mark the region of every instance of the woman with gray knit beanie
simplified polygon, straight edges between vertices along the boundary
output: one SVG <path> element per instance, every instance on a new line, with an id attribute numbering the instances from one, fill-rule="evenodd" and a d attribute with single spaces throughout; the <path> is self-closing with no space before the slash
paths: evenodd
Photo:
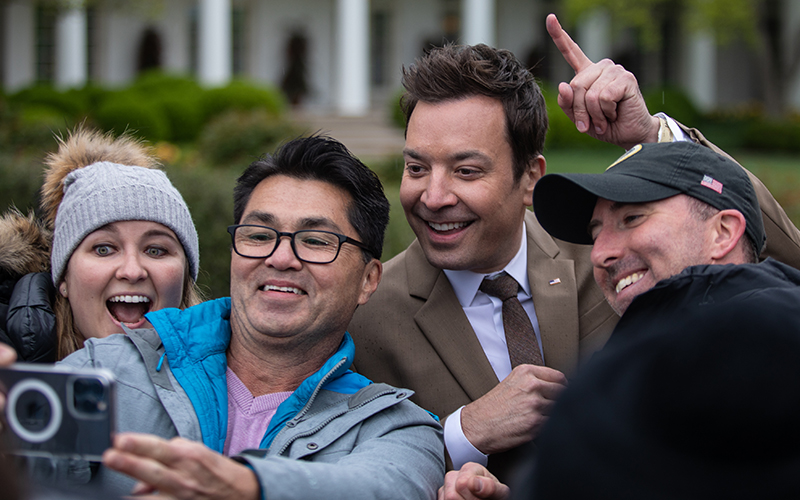
<path id="1" fill-rule="evenodd" d="M 123 333 L 122 324 L 134 329 L 147 324 L 145 313 L 167 307 L 188 307 L 201 301 L 195 285 L 199 267 L 199 248 L 197 234 L 187 206 L 147 148 L 139 141 L 127 136 L 117 138 L 80 127 L 65 140 L 59 139 L 59 150 L 47 156 L 41 206 L 45 224 L 52 232 L 50 255 L 51 280 L 55 288 L 55 359 L 62 359 L 83 346 L 84 339 Z M 12 346 L 19 348 L 40 339 L 16 337 L 8 330 Z M 28 336 L 47 336 L 50 332 L 24 332 Z"/>

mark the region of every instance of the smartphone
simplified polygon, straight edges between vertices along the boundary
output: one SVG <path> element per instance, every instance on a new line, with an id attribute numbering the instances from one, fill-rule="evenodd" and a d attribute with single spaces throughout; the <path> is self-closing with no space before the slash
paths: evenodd
<path id="1" fill-rule="evenodd" d="M 17 363 L 5 368 L 0 368 L 0 389 L 6 396 L 3 431 L 0 437 L 0 444 L 7 453 L 30 456 L 76 458 L 99 462 L 104 451 L 110 447 L 116 426 L 115 405 L 115 380 L 112 372 L 102 369 L 83 369 L 77 370 L 51 365 Z"/>

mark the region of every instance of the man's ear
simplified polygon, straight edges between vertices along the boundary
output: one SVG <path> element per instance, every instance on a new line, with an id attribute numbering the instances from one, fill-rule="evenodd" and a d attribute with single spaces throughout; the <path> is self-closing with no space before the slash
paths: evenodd
<path id="1" fill-rule="evenodd" d="M 719 211 L 713 218 L 714 239 L 711 257 L 714 263 L 728 263 L 733 256 L 731 253 L 737 246 L 740 240 L 744 237 L 746 225 L 746 221 L 742 213 L 737 210 L 731 209 Z"/>
<path id="2" fill-rule="evenodd" d="M 545 175 L 546 169 L 546 160 L 542 155 L 538 155 L 528 163 L 527 167 L 520 181 L 523 185 L 525 190 L 525 206 L 533 206 L 532 196 L 535 184 L 541 177 Z"/>
<path id="3" fill-rule="evenodd" d="M 360 305 L 365 304 L 376 290 L 380 282 L 382 275 L 382 263 L 377 259 L 373 259 L 368 263 L 366 265 L 362 277 L 361 292 L 358 303 Z"/>

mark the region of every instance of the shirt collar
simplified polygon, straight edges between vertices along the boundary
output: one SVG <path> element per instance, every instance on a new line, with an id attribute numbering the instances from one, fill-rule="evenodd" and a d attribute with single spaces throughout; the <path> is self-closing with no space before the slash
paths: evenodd
<path id="1" fill-rule="evenodd" d="M 479 287 L 485 276 L 497 274 L 498 273 L 490 273 L 486 274 L 473 272 L 468 270 L 448 270 L 443 270 L 451 284 L 458 300 L 462 307 L 467 307 L 471 305 L 475 299 Z M 530 296 L 530 288 L 527 271 L 527 234 L 524 221 L 520 248 L 516 254 L 503 270 L 513 277 L 522 287 L 525 294 Z"/>

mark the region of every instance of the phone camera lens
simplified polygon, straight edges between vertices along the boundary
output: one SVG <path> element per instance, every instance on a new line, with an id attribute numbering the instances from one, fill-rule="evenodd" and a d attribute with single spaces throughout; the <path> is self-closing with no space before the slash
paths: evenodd
<path id="1" fill-rule="evenodd" d="M 73 386 L 73 404 L 76 411 L 80 413 L 89 415 L 101 413 L 107 410 L 107 401 L 105 392 L 105 388 L 101 381 L 94 378 L 75 378 Z"/>
<path id="2" fill-rule="evenodd" d="M 46 396 L 38 390 L 33 389 L 29 389 L 20 394 L 14 409 L 19 424 L 27 430 L 34 433 L 40 432 L 47 427 L 51 420 L 52 416 L 52 407 Z"/>

